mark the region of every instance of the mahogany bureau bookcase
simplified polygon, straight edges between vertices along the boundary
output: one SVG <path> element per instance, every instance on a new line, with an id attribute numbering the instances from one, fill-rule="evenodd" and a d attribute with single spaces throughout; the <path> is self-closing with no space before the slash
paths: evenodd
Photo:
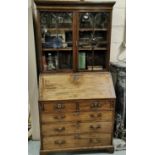
<path id="1" fill-rule="evenodd" d="M 40 155 L 47 155 L 48 153 L 57 152 L 94 151 L 98 150 L 103 151 L 107 150 L 110 152 L 114 152 L 113 141 L 113 130 L 115 114 L 115 94 L 111 75 L 109 71 L 110 48 L 111 36 L 112 14 L 112 9 L 115 2 L 91 1 L 86 1 L 70 0 L 66 1 L 54 0 L 34 0 L 33 9 L 35 34 L 36 52 L 39 80 L 39 99 L 38 103 L 39 107 L 40 127 L 41 146 L 40 151 Z"/>

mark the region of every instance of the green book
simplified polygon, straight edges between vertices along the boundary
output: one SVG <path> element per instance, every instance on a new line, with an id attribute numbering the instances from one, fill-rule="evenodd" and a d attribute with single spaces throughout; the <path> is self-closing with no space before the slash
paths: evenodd
<path id="1" fill-rule="evenodd" d="M 79 52 L 78 59 L 78 65 L 79 69 L 85 69 L 86 67 L 86 53 L 84 52 Z"/>

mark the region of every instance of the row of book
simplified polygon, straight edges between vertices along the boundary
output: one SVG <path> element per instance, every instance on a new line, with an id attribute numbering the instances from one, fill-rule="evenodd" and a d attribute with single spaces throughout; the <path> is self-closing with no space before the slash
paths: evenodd
<path id="1" fill-rule="evenodd" d="M 86 66 L 86 53 L 84 52 L 80 52 L 78 55 L 78 68 L 82 70 L 86 69 L 89 70 L 103 70 L 103 66 L 97 66 L 93 65 L 95 66 L 90 65 Z"/>

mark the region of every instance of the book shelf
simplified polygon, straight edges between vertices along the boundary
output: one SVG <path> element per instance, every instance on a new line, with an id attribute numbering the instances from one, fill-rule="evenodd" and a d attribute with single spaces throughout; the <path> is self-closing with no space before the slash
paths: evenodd
<path id="1" fill-rule="evenodd" d="M 36 34 L 37 55 L 39 72 L 47 73 L 64 72 L 92 71 L 109 71 L 110 46 L 111 24 L 111 17 L 112 13 L 111 10 L 98 10 L 94 11 L 90 10 L 83 10 L 79 11 L 69 10 L 69 11 L 65 9 L 60 11 L 60 10 L 55 11 L 51 9 L 51 10 L 38 9 L 38 11 L 35 16 Z"/>

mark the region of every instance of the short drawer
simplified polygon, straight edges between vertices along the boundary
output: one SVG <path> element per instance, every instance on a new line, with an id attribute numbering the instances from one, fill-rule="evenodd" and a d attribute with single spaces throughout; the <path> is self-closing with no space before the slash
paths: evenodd
<path id="1" fill-rule="evenodd" d="M 52 149 L 53 151 L 57 149 L 68 148 L 74 148 L 83 147 L 100 146 L 111 145 L 111 134 L 97 133 L 99 134 L 92 134 L 88 133 L 90 134 L 76 134 L 65 136 L 56 136 L 44 137 L 43 140 L 43 149 L 48 150 Z"/>
<path id="2" fill-rule="evenodd" d="M 44 137 L 56 135 L 75 134 L 73 133 L 84 133 L 93 132 L 91 133 L 97 132 L 108 133 L 112 133 L 112 127 L 113 123 L 111 122 L 101 122 L 81 123 L 77 121 L 78 122 L 72 123 L 63 123 L 47 124 L 43 124 L 42 127 L 42 134 Z"/>
<path id="3" fill-rule="evenodd" d="M 44 102 L 40 102 L 40 105 L 41 111 L 47 113 L 45 112 L 49 113 L 48 112 L 50 113 L 63 112 L 75 112 L 76 110 L 76 103 L 69 101 L 48 101 Z"/>
<path id="4" fill-rule="evenodd" d="M 100 121 L 111 122 L 113 119 L 113 111 L 103 111 L 101 112 L 83 112 L 67 113 L 52 114 L 46 113 L 42 113 L 41 116 L 41 122 L 44 123 L 51 123 L 54 122 L 52 123 L 60 122 L 58 123 L 63 122 L 73 122 L 78 121 L 82 122 L 89 121 Z"/>
<path id="5" fill-rule="evenodd" d="M 83 100 L 79 102 L 79 110 L 82 111 L 90 111 L 105 110 L 113 110 L 114 108 L 114 101 L 108 100 Z"/>

